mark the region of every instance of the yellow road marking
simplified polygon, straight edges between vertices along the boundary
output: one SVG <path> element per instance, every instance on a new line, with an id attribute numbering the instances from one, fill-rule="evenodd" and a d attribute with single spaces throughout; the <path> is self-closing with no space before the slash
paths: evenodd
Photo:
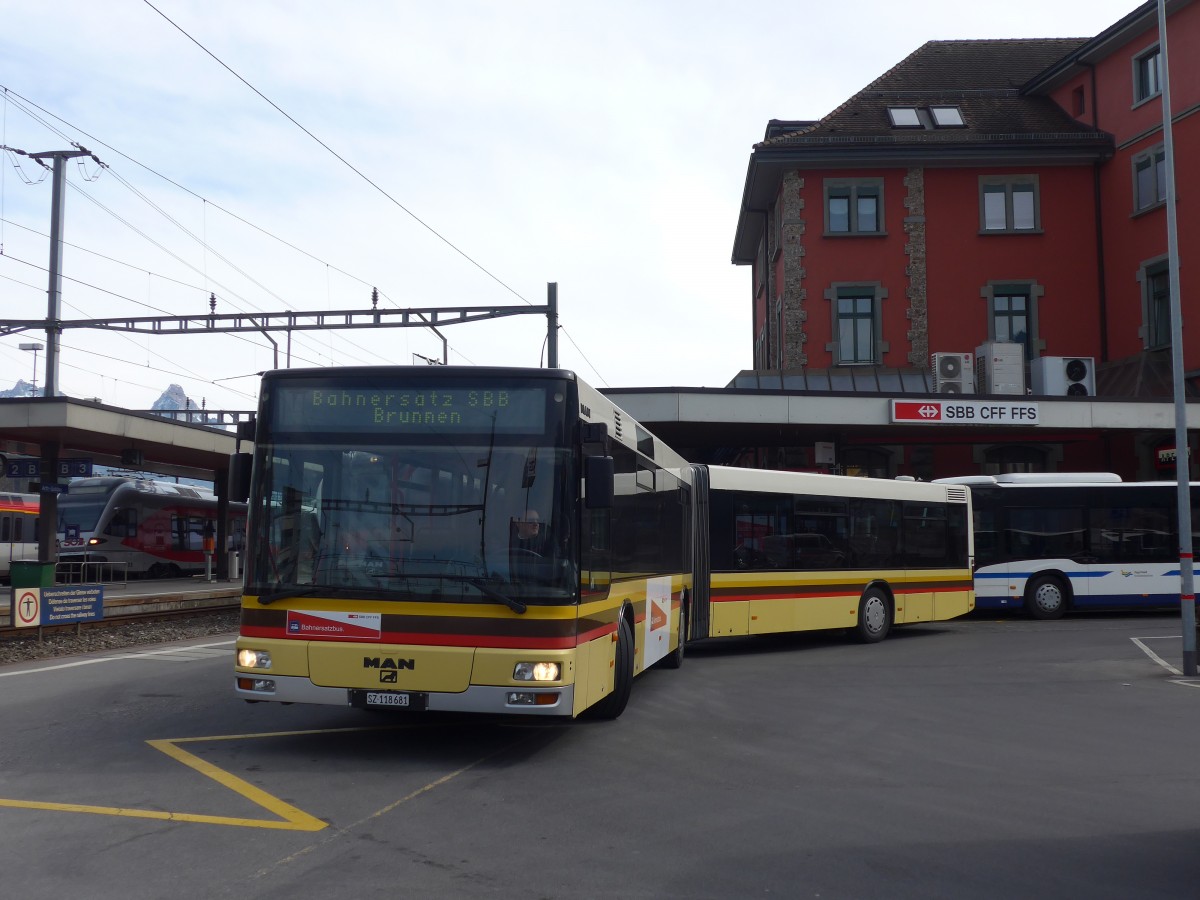
<path id="1" fill-rule="evenodd" d="M 342 728 L 198 737 L 146 741 L 148 745 L 240 795 L 277 816 L 280 820 L 220 816 L 75 804 L 6 799 L 0 799 L 0 808 L 19 808 L 92 814 L 180 822 L 186 822 L 307 832 L 315 832 L 328 828 L 328 823 L 309 814 L 260 789 L 246 781 L 182 749 L 178 744 L 381 730 L 377 728 Z"/>
<path id="2" fill-rule="evenodd" d="M 6 799 L 0 798 L 0 808 L 18 808 L 115 816 L 177 822 L 187 822 L 291 831 L 316 832 L 328 828 L 329 824 L 183 749 L 179 744 L 390 730 L 395 730 L 395 726 L 303 730 L 151 740 L 145 741 L 148 745 L 276 815 L 279 819 L 258 819 L 75 804 Z M 417 789 L 349 826 L 335 830 L 339 836 L 408 802 L 454 779 L 507 748 L 503 747 Z M 317 845 L 311 845 L 257 873 L 258 877 L 313 850 Z"/>

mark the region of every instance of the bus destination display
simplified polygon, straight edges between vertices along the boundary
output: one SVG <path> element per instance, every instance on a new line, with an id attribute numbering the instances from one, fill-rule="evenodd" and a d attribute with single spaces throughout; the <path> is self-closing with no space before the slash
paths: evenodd
<path id="1" fill-rule="evenodd" d="M 507 387 L 501 384 L 418 386 L 403 388 L 325 384 L 276 386 L 274 394 L 273 429 L 286 432 L 305 431 L 328 432 L 416 431 L 490 433 L 517 433 L 542 432 L 546 417 L 546 387 Z"/>

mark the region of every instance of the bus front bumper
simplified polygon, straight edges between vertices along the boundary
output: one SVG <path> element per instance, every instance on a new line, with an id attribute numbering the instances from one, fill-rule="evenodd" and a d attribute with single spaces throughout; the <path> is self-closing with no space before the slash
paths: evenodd
<path id="1" fill-rule="evenodd" d="M 573 715 L 574 685 L 526 687 L 471 685 L 465 691 L 456 693 L 420 692 L 421 706 L 426 711 L 571 717 Z M 248 701 L 352 706 L 361 704 L 355 702 L 355 696 L 367 693 L 340 687 L 326 687 L 315 685 L 306 677 L 240 673 L 235 678 L 235 695 Z M 390 709 L 405 709 L 401 704 L 370 704 L 367 708 Z M 537 694 L 537 702 L 529 702 L 531 694 Z M 416 691 L 409 696 L 417 697 Z"/>

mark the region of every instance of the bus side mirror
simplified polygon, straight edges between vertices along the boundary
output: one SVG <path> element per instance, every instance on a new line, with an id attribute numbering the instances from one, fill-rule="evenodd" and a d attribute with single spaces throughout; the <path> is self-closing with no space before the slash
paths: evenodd
<path id="1" fill-rule="evenodd" d="M 250 492 L 250 482 L 253 458 L 251 454 L 245 453 L 235 453 L 230 455 L 230 461 L 228 478 L 229 490 L 229 499 L 234 502 L 247 503 Z"/>
<path id="2" fill-rule="evenodd" d="M 585 459 L 585 502 L 587 508 L 596 509 L 612 508 L 614 501 L 614 461 L 612 456 L 594 456 Z"/>

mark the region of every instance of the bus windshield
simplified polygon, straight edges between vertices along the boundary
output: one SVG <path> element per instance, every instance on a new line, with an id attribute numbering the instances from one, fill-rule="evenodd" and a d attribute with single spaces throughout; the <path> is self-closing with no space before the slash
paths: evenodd
<path id="1" fill-rule="evenodd" d="M 564 397 L 551 382 L 531 396 L 516 398 L 517 391 L 496 391 L 524 409 L 500 408 L 497 415 L 478 410 L 471 421 L 444 422 L 447 412 L 468 401 L 466 390 L 440 390 L 441 410 L 430 420 L 374 428 L 376 406 L 357 411 L 359 391 L 338 389 L 314 388 L 281 384 L 272 391 L 277 411 L 266 419 L 276 429 L 259 435 L 256 497 L 247 584 L 261 598 L 312 595 L 434 602 L 506 603 L 512 606 L 573 602 L 578 597 L 579 579 L 572 525 L 578 481 L 572 454 L 562 446 Z M 558 421 L 547 427 L 546 409 L 557 409 Z"/>

